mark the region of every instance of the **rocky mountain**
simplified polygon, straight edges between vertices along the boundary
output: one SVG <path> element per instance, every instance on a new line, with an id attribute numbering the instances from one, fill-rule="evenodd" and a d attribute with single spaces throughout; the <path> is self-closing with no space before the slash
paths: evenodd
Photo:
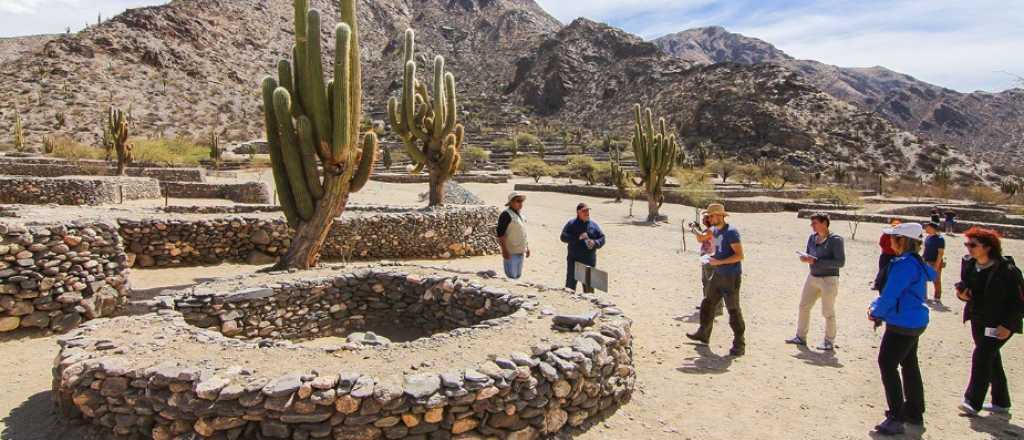
<path id="1" fill-rule="evenodd" d="M 40 144 L 43 135 L 64 134 L 89 142 L 101 135 L 100 121 L 108 104 L 131 107 L 136 123 L 133 134 L 144 136 L 201 135 L 215 128 L 222 131 L 226 140 L 241 140 L 262 137 L 263 128 L 258 91 L 262 77 L 276 70 L 276 62 L 292 52 L 292 2 L 288 0 L 176 0 L 166 5 L 132 9 L 101 24 L 72 35 L 61 35 L 16 58 L 4 61 L 0 73 L 0 141 L 9 137 L 15 107 L 22 113 L 29 142 Z M 372 118 L 383 119 L 387 96 L 399 87 L 401 38 L 407 26 L 417 29 L 418 54 L 425 62 L 438 54 L 446 56 L 449 68 L 459 80 L 461 103 L 469 125 L 488 123 L 473 119 L 473 115 L 500 118 L 506 110 L 499 101 L 501 86 L 512 79 L 515 61 L 529 53 L 543 36 L 559 29 L 562 25 L 530 0 L 362 0 L 360 18 L 366 111 Z M 331 56 L 333 36 L 329 35 L 338 18 L 337 1 L 311 0 L 311 6 L 322 11 L 325 64 Z M 56 113 L 65 112 L 66 126 L 57 126 Z"/>
<path id="2" fill-rule="evenodd" d="M 670 54 L 688 62 L 705 65 L 724 62 L 733 62 L 742 64 L 773 63 L 786 67 L 802 75 L 807 82 L 833 96 L 867 111 L 875 112 L 903 129 L 934 141 L 963 147 L 1001 160 L 1005 159 L 1024 164 L 1024 90 L 1017 89 L 996 93 L 981 92 L 963 93 L 931 84 L 882 67 L 860 68 L 843 68 L 811 60 L 797 60 L 765 41 L 729 32 L 719 26 L 688 30 L 656 39 L 654 43 Z"/>
<path id="3" fill-rule="evenodd" d="M 781 159 L 809 170 L 825 171 L 836 163 L 864 170 L 884 170 L 890 173 L 931 173 L 940 159 L 949 161 L 957 173 L 983 175 L 989 172 L 985 166 L 975 169 L 965 166 L 949 147 L 924 140 L 897 127 L 876 114 L 861 109 L 820 91 L 802 76 L 782 66 L 768 63 L 746 64 L 719 62 L 709 55 L 714 65 L 671 57 L 654 44 L 603 24 L 580 18 L 543 42 L 537 52 L 519 62 L 515 78 L 508 91 L 544 118 L 575 122 L 598 132 L 628 133 L 632 118 L 632 103 L 650 105 L 659 115 L 663 115 L 688 144 L 710 140 L 718 153 L 753 160 L 761 158 Z"/>

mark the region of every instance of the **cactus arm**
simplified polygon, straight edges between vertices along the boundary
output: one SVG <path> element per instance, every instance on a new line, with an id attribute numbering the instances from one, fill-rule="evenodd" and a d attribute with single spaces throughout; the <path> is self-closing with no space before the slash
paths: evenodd
<path id="1" fill-rule="evenodd" d="M 448 72 L 445 76 L 445 87 L 446 93 L 445 106 L 445 117 L 443 134 L 451 133 L 455 129 L 457 118 L 457 107 L 455 81 L 454 75 Z"/>
<path id="2" fill-rule="evenodd" d="M 291 64 L 288 60 L 280 60 L 278 63 L 278 75 L 280 79 L 280 86 L 283 87 L 289 91 L 290 96 L 297 97 L 299 96 L 295 87 L 296 82 L 293 76 L 293 72 Z M 297 117 L 304 113 L 301 104 L 297 98 L 292 104 L 293 109 L 292 116 Z"/>
<path id="3" fill-rule="evenodd" d="M 311 219 L 315 210 L 315 204 L 313 198 L 309 192 L 304 174 L 302 157 L 293 121 L 290 117 L 277 117 L 278 131 L 281 140 L 282 154 L 286 172 L 293 195 L 297 211 L 301 219 L 307 221 Z M 286 89 L 279 87 L 273 93 L 274 112 L 278 115 L 289 115 L 291 99 Z"/>
<path id="4" fill-rule="evenodd" d="M 358 24 L 355 7 L 355 1 L 347 0 L 341 2 L 341 22 L 348 25 L 351 33 L 348 68 L 350 81 L 348 81 L 349 93 L 348 109 L 349 127 L 347 132 L 349 137 L 348 145 L 355 146 L 358 142 L 360 117 L 362 110 L 362 95 L 360 51 Z"/>
<path id="5" fill-rule="evenodd" d="M 415 141 L 410 139 L 411 140 L 404 141 L 403 144 L 407 153 L 410 157 L 411 161 L 417 164 L 425 164 L 427 159 L 425 154 L 415 145 Z"/>
<path id="6" fill-rule="evenodd" d="M 387 114 L 391 125 L 394 132 L 404 139 L 410 134 L 403 122 L 400 115 L 399 103 L 397 98 L 393 97 L 388 100 L 387 107 Z"/>
<path id="7" fill-rule="evenodd" d="M 444 113 L 446 109 L 445 102 L 445 95 L 444 91 L 445 85 L 444 77 L 445 61 L 443 57 L 439 55 L 435 58 L 434 65 L 434 81 L 433 85 L 435 94 L 433 108 L 434 112 L 433 125 L 433 133 L 441 139 L 448 135 L 444 132 L 445 128 Z"/>
<path id="8" fill-rule="evenodd" d="M 350 120 L 352 116 L 349 106 L 351 99 L 351 88 L 347 87 L 351 80 L 351 72 L 349 65 L 352 48 L 352 30 L 348 24 L 342 23 L 336 26 L 336 44 L 334 80 L 335 85 L 332 104 L 334 133 L 331 148 L 333 159 L 337 163 L 348 163 L 350 152 L 348 146 L 352 144 L 348 143 L 352 136 L 349 131 L 351 127 Z"/>
<path id="9" fill-rule="evenodd" d="M 273 100 L 274 91 L 277 87 L 277 82 L 271 77 L 267 77 L 263 80 L 262 88 L 266 133 L 270 151 L 271 162 L 275 184 L 281 206 L 289 225 L 295 228 L 299 223 L 299 219 L 284 163 Z M 283 117 L 290 117 L 288 114 Z"/>
<path id="10" fill-rule="evenodd" d="M 368 180 L 376 159 L 376 153 L 379 145 L 376 133 L 370 132 L 364 135 L 360 161 L 358 166 L 350 182 L 350 192 L 358 192 L 364 187 Z"/>
<path id="11" fill-rule="evenodd" d="M 305 58 L 306 78 L 300 91 L 307 111 L 306 116 L 312 121 L 315 137 L 315 150 L 324 152 L 331 151 L 331 127 L 330 112 L 326 95 L 326 86 L 323 74 L 321 40 L 321 24 L 319 11 L 314 9 L 307 12 L 307 34 L 306 38 L 307 50 Z M 329 163 L 330 157 L 321 156 L 321 160 Z"/>
<path id="12" fill-rule="evenodd" d="M 407 29 L 405 33 L 405 39 L 403 47 L 403 59 L 404 63 L 414 62 L 415 38 L 415 31 L 412 29 Z"/>
<path id="13" fill-rule="evenodd" d="M 303 172 L 309 194 L 316 200 L 322 199 L 324 192 L 319 173 L 314 144 L 317 140 L 312 122 L 305 116 L 299 117 L 299 140 L 301 149 L 301 153 Z"/>

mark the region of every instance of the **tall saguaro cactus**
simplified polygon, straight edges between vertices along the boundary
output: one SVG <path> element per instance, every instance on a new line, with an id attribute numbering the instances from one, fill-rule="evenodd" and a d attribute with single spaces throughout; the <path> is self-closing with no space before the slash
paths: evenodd
<path id="1" fill-rule="evenodd" d="M 134 145 L 127 142 L 129 135 L 129 115 L 125 112 L 112 106 L 108 110 L 108 115 L 106 131 L 110 136 L 111 143 L 117 158 L 117 175 L 125 175 L 126 165 L 134 161 Z"/>
<path id="2" fill-rule="evenodd" d="M 361 71 L 355 0 L 341 0 L 341 21 L 334 30 L 335 51 L 333 79 L 325 81 L 321 55 L 321 24 L 319 11 L 309 9 L 308 0 L 294 0 L 295 26 L 295 43 L 292 63 L 282 59 L 278 65 L 278 80 L 267 76 L 262 84 L 266 128 L 276 186 L 281 204 L 289 223 L 296 231 L 288 250 L 275 267 L 279 269 L 294 268 L 305 269 L 316 265 L 320 250 L 334 221 L 345 209 L 350 193 L 359 191 L 368 181 L 378 145 L 377 136 L 372 131 L 360 136 L 359 126 L 361 119 Z"/>
<path id="3" fill-rule="evenodd" d="M 660 119 L 656 131 L 651 108 L 641 111 L 641 107 L 638 103 L 634 108 L 636 120 L 632 142 L 633 149 L 639 169 L 639 181 L 635 182 L 637 186 L 642 187 L 647 195 L 649 207 L 648 222 L 656 222 L 660 219 L 659 211 L 664 199 L 663 189 L 666 178 L 673 170 L 678 152 L 678 146 L 675 134 L 669 135 L 664 117 Z"/>
<path id="4" fill-rule="evenodd" d="M 441 55 L 435 58 L 433 76 L 433 98 L 427 87 L 416 79 L 417 65 L 415 61 L 415 31 L 408 29 L 405 35 L 403 58 L 404 77 L 401 99 L 391 98 L 388 103 L 388 113 L 393 129 L 401 138 L 411 159 L 416 165 L 417 172 L 427 167 L 429 174 L 429 206 L 443 205 L 444 183 L 458 171 L 461 160 L 460 152 L 464 137 L 464 128 L 457 120 L 456 92 L 454 75 L 445 71 L 445 60 Z"/>

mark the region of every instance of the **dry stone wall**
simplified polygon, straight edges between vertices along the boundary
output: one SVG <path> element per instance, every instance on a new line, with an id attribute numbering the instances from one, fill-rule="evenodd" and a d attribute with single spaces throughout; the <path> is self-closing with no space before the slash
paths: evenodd
<path id="1" fill-rule="evenodd" d="M 160 187 L 156 180 L 149 178 L 125 177 L 86 177 L 78 176 L 51 178 L 20 176 L 0 176 L 0 203 L 13 204 L 25 204 L 94 205 L 119 203 L 128 200 L 155 199 L 160 197 Z"/>
<path id="2" fill-rule="evenodd" d="M 354 371 L 340 358 L 336 368 L 314 369 L 291 360 L 320 349 L 305 346 L 267 354 L 280 356 L 277 369 L 291 372 L 266 375 L 259 370 L 232 365 L 238 360 L 220 353 L 252 353 L 267 349 L 267 339 L 241 340 L 192 326 L 197 316 L 224 332 L 226 323 L 231 332 L 252 332 L 246 325 L 249 313 L 257 313 L 252 322 L 277 322 L 284 316 L 295 316 L 284 328 L 302 332 L 330 327 L 329 321 L 352 320 L 338 310 L 356 298 L 373 294 L 387 297 L 386 307 L 422 307 L 441 314 L 479 306 L 485 311 L 457 322 L 479 322 L 482 327 L 513 325 L 512 318 L 485 319 L 505 305 L 529 316 L 523 319 L 541 319 L 537 304 L 526 295 L 472 285 L 453 277 L 424 278 L 392 272 L 372 271 L 320 281 L 292 283 L 263 294 L 241 292 L 190 298 L 196 305 L 180 303 L 187 310 L 95 321 L 60 339 L 61 350 L 55 363 L 53 394 L 62 413 L 70 419 L 83 420 L 122 438 L 193 439 L 482 439 L 526 440 L 562 436 L 628 401 L 635 386 L 630 321 L 605 300 L 589 296 L 594 311 L 585 317 L 554 317 L 549 335 L 526 341 L 530 353 L 507 350 L 496 340 L 490 359 L 469 368 L 436 372 L 428 368 L 414 374 L 404 374 L 401 386 L 378 378 L 401 370 L 402 366 L 384 362 L 384 371 Z M 488 330 L 470 328 L 438 337 L 439 343 L 455 344 L 463 337 L 486 337 Z M 177 343 L 203 347 L 201 364 L 172 348 Z M 553 337 L 564 321 L 577 323 L 566 337 Z M 379 348 L 353 348 L 368 357 L 375 356 Z M 281 314 L 266 320 L 267 306 Z M 141 362 L 137 357 L 155 355 L 160 359 Z M 307 294 L 321 295 L 303 305 Z M 143 335 L 158 331 L 160 341 Z M 444 302 L 459 302 L 461 307 L 448 306 Z"/>
<path id="3" fill-rule="evenodd" d="M 3 170 L 2 174 L 10 175 L 44 177 L 83 176 L 116 176 L 116 167 L 101 161 L 70 161 L 50 159 L 18 159 L 0 158 L 0 166 Z M 137 167 L 133 166 L 125 168 L 127 176 L 152 178 L 161 181 L 181 181 L 200 182 L 204 181 L 204 171 L 200 168 L 174 168 L 152 167 Z"/>
<path id="4" fill-rule="evenodd" d="M 495 207 L 453 207 L 353 215 L 344 215 L 335 222 L 322 251 L 322 258 L 326 260 L 425 259 L 475 256 L 496 254 L 499 250 L 493 235 L 493 225 L 499 213 Z M 176 267 L 215 264 L 226 262 L 247 262 L 253 264 L 270 264 L 289 247 L 292 231 L 281 218 L 259 218 L 242 216 L 212 219 L 120 220 L 120 229 L 127 251 L 134 256 L 136 267 Z"/>
<path id="5" fill-rule="evenodd" d="M 833 221 L 855 221 L 859 222 L 888 224 L 892 218 L 896 218 L 905 223 L 909 222 L 924 223 L 931 221 L 929 217 L 922 217 L 890 214 L 886 214 L 835 212 L 827 212 Z M 1000 232 L 1004 238 L 1015 239 L 1024 239 L 1024 226 L 968 221 L 958 221 L 955 223 L 954 232 L 961 233 L 975 226 L 996 230 Z M 801 218 L 809 218 L 814 212 L 807 210 L 801 210 L 798 215 Z"/>
<path id="6" fill-rule="evenodd" d="M 266 204 L 271 203 L 271 196 L 269 187 L 265 184 L 260 182 L 232 183 L 180 182 L 172 182 L 164 181 L 159 184 L 164 196 L 174 198 L 199 199 L 227 199 L 237 203 L 256 204 Z"/>
<path id="7" fill-rule="evenodd" d="M 410 184 L 419 183 L 429 183 L 429 176 L 425 174 L 393 173 L 376 173 L 371 175 L 370 179 L 374 181 L 390 183 Z M 464 183 L 507 183 L 510 176 L 505 174 L 459 174 L 452 177 L 455 182 Z"/>
<path id="8" fill-rule="evenodd" d="M 66 331 L 78 325 L 81 321 L 110 315 L 123 305 L 127 286 L 128 263 L 115 226 L 102 223 L 71 223 L 63 225 L 28 226 L 0 223 L 0 333 L 22 328 L 43 329 L 56 332 Z"/>

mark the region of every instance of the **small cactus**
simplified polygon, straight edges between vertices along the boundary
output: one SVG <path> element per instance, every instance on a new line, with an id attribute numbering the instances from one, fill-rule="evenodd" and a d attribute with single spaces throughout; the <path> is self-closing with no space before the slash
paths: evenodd
<path id="1" fill-rule="evenodd" d="M 24 130 L 23 131 L 22 121 L 20 113 L 16 111 L 15 113 L 14 130 L 13 136 L 14 138 L 14 147 L 16 151 L 22 152 L 27 149 L 25 141 Z"/>
<path id="2" fill-rule="evenodd" d="M 107 129 L 109 133 L 113 149 L 117 157 L 117 175 L 121 176 L 125 175 L 127 165 L 134 161 L 134 144 L 128 143 L 129 133 L 128 121 L 129 115 L 125 112 L 112 106 L 110 106 L 108 113 Z"/>
<path id="3" fill-rule="evenodd" d="M 625 170 L 617 160 L 611 162 L 610 167 L 611 182 L 617 189 L 615 202 L 621 202 L 623 197 L 626 196 L 626 191 L 629 187 L 632 178 L 632 174 Z"/>
<path id="4" fill-rule="evenodd" d="M 66 124 L 66 114 L 63 112 L 58 112 L 55 115 L 56 128 L 61 128 L 65 126 Z"/>
<path id="5" fill-rule="evenodd" d="M 210 150 L 209 155 L 211 160 L 213 164 L 214 169 L 219 169 L 222 163 L 222 151 L 220 147 L 220 140 L 219 135 L 215 130 L 211 130 L 209 137 L 209 146 Z"/>
<path id="6" fill-rule="evenodd" d="M 641 178 L 635 185 L 643 187 L 648 199 L 649 207 L 648 222 L 656 222 L 660 219 L 659 210 L 664 200 L 663 189 L 666 177 L 670 174 L 675 165 L 678 152 L 678 145 L 674 134 L 669 135 L 665 119 L 661 117 L 656 130 L 651 109 L 642 110 L 638 103 L 634 108 L 636 119 L 632 143 Z"/>
<path id="7" fill-rule="evenodd" d="M 454 75 L 445 71 L 445 59 L 440 56 L 435 57 L 433 72 L 433 96 L 425 84 L 418 81 L 416 77 L 417 65 L 415 59 L 415 31 L 408 29 L 405 35 L 403 58 L 404 77 L 401 99 L 392 97 L 388 103 L 388 113 L 392 127 L 402 140 L 411 159 L 416 165 L 416 172 L 428 169 L 430 177 L 429 206 L 435 206 L 443 204 L 445 182 L 460 169 L 461 153 L 464 136 L 464 126 L 457 121 L 456 91 Z"/>

